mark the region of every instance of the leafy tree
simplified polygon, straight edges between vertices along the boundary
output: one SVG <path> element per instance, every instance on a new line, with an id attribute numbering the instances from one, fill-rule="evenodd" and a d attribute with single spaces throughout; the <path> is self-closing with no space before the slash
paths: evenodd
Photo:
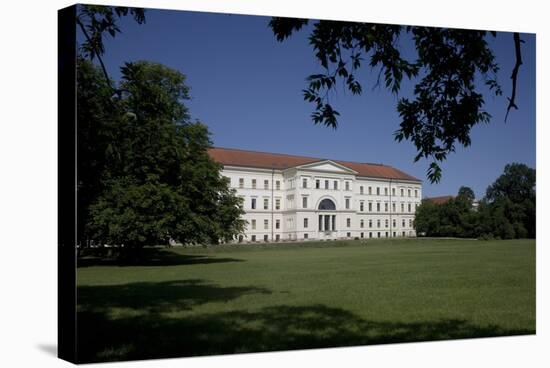
<path id="1" fill-rule="evenodd" d="M 440 210 L 440 206 L 428 200 L 424 200 L 421 204 L 416 210 L 414 224 L 417 234 L 424 234 L 427 236 L 439 236 L 441 232 L 440 229 L 441 225 L 440 221 L 441 217 Z"/>
<path id="2" fill-rule="evenodd" d="M 486 197 L 489 201 L 494 201 L 500 198 L 508 198 L 514 203 L 520 203 L 526 200 L 535 200 L 536 171 L 524 164 L 518 163 L 513 163 L 505 166 L 504 172 L 492 185 L 487 188 Z"/>
<path id="3" fill-rule="evenodd" d="M 115 146 L 120 130 L 121 116 L 119 106 L 111 102 L 112 91 L 103 74 L 91 63 L 79 57 L 77 64 L 77 104 L 78 138 L 77 153 L 78 157 L 77 166 L 77 186 L 78 190 L 77 203 L 77 232 L 82 243 L 90 238 L 89 228 L 85 226 L 89 220 L 89 208 L 92 202 L 97 199 L 103 188 L 102 181 L 102 174 L 107 167 L 113 164 Z"/>
<path id="4" fill-rule="evenodd" d="M 314 123 L 337 128 L 339 115 L 330 102 L 330 92 L 335 89 L 339 81 L 353 94 L 358 95 L 364 90 L 356 75 L 366 61 L 371 68 L 380 68 L 376 85 L 380 84 L 382 76 L 385 87 L 395 94 L 399 92 L 403 78 L 417 80 L 413 99 L 401 98 L 396 106 L 401 119 L 400 128 L 395 133 L 395 140 L 410 140 L 418 150 L 414 161 L 424 158 L 432 160 L 427 173 L 430 182 L 438 182 L 441 177 L 441 170 L 438 163 L 444 161 L 449 153 L 454 152 L 456 143 L 467 147 L 471 144 L 470 133 L 472 126 L 490 121 L 490 114 L 483 110 L 484 100 L 483 94 L 476 83 L 479 79 L 494 95 L 501 95 L 501 88 L 496 79 L 496 74 L 499 69 L 487 39 L 497 36 L 495 32 L 411 26 L 320 20 L 312 23 L 309 41 L 323 69 L 323 73 L 311 74 L 307 79 L 308 86 L 303 91 L 305 100 L 315 104 L 315 109 L 311 116 Z M 282 41 L 309 24 L 310 20 L 273 17 L 269 24 L 277 40 Z M 516 54 L 516 64 L 512 73 L 513 87 L 507 111 L 517 107 L 515 101 L 516 83 L 519 67 L 522 63 L 519 34 L 515 33 L 513 37 Z M 399 39 L 409 37 L 414 44 L 417 52 L 416 58 L 411 60 L 403 57 L 399 49 Z"/>
<path id="5" fill-rule="evenodd" d="M 98 105 L 114 110 L 111 114 L 114 123 L 104 123 L 101 119 L 104 115 L 97 113 L 89 116 L 91 128 L 79 134 L 79 140 L 93 142 L 98 135 L 102 137 L 98 146 L 86 145 L 83 150 L 102 164 L 90 168 L 92 177 L 99 177 L 97 189 L 89 203 L 86 231 L 94 239 L 111 244 L 123 244 L 129 247 L 138 247 L 155 244 L 166 244 L 170 238 L 185 243 L 215 243 L 232 239 L 243 230 L 241 199 L 237 197 L 226 179 L 220 175 L 221 166 L 210 159 L 207 150 L 211 145 L 207 127 L 199 122 L 191 122 L 188 111 L 183 102 L 189 98 L 189 89 L 182 74 L 160 64 L 142 61 L 133 63 L 126 63 L 121 69 L 120 98 L 112 100 L 107 92 L 98 101 Z M 79 73 L 101 86 L 100 90 L 108 89 L 100 71 L 88 61 L 80 60 Z M 80 86 L 87 94 L 79 95 L 79 103 L 86 104 L 82 99 L 89 97 L 93 91 L 85 90 L 91 83 Z M 83 186 L 88 185 L 83 177 Z M 87 107 L 88 112 L 96 111 Z"/>
<path id="6" fill-rule="evenodd" d="M 462 186 L 459 189 L 457 198 L 462 198 L 469 202 L 471 204 L 475 199 L 475 195 L 473 191 L 470 187 Z"/>

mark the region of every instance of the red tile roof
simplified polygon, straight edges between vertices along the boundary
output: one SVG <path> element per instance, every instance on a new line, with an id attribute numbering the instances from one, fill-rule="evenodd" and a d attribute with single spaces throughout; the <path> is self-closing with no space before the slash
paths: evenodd
<path id="1" fill-rule="evenodd" d="M 454 198 L 454 196 L 450 195 L 445 195 L 447 196 L 442 196 L 426 198 L 423 200 L 429 201 L 436 204 L 443 204 Z"/>
<path id="2" fill-rule="evenodd" d="M 327 160 L 318 158 L 261 152 L 216 147 L 209 149 L 209 153 L 212 159 L 217 162 L 227 166 L 234 166 L 282 170 L 306 164 Z M 390 166 L 379 164 L 363 163 L 335 160 L 330 160 L 358 172 L 358 176 L 389 179 L 397 179 L 415 181 L 422 181 L 416 178 Z"/>

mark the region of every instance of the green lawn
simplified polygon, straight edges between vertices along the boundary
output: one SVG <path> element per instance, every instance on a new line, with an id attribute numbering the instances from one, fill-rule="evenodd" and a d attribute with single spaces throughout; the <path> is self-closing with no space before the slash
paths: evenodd
<path id="1" fill-rule="evenodd" d="M 526 334 L 535 334 L 535 240 L 493 241 L 418 239 L 396 240 L 371 240 L 366 244 L 354 241 L 224 247 L 220 248 L 173 248 L 169 250 L 149 250 L 149 261 L 124 266 L 93 259 L 83 259 L 78 270 L 78 359 L 82 362 L 121 360 L 358 345 L 410 341 Z"/>

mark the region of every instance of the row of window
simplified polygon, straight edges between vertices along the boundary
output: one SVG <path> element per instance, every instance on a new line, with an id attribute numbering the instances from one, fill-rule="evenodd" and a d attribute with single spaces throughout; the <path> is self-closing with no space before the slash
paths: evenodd
<path id="1" fill-rule="evenodd" d="M 251 219 L 250 222 L 252 231 L 257 229 L 257 224 L 256 219 Z M 263 219 L 263 229 L 268 231 L 269 227 L 269 219 Z M 303 222 L 303 228 L 306 229 L 309 227 L 309 219 L 304 217 Z M 280 220 L 276 218 L 275 223 L 275 229 L 280 229 Z M 351 218 L 346 218 L 346 227 L 349 228 L 351 227 Z M 374 220 L 370 219 L 368 221 L 368 228 L 373 228 Z M 376 228 L 381 228 L 381 220 L 377 218 L 376 223 Z M 384 227 L 387 228 L 389 227 L 389 219 L 384 219 Z M 408 227 L 411 228 L 413 227 L 413 220 L 408 218 Z M 362 219 L 360 221 L 360 228 L 364 228 L 366 220 Z M 401 223 L 401 227 L 404 228 L 406 227 L 406 220 L 402 219 Z M 395 228 L 397 227 L 397 222 L 394 218 L 392 222 L 392 227 Z M 325 228 L 329 228 L 328 224 Z M 321 227 L 321 222 L 319 224 Z"/>
<path id="2" fill-rule="evenodd" d="M 251 189 L 257 189 L 257 179 L 251 179 Z M 321 180 L 316 178 L 315 183 L 315 189 L 321 189 Z M 239 178 L 239 188 L 242 189 L 245 187 L 244 178 Z M 265 179 L 263 183 L 263 187 L 265 190 L 269 190 L 269 180 Z M 275 180 L 275 189 L 280 191 L 281 185 L 280 180 Z M 303 178 L 302 184 L 302 188 L 308 188 L 308 179 Z M 324 180 L 324 189 L 329 189 L 330 184 L 330 180 Z M 368 185 L 367 190 L 367 194 L 372 195 L 373 193 L 373 187 Z M 332 189 L 338 190 L 338 180 L 334 180 Z M 348 191 L 350 190 L 350 182 L 346 180 L 345 185 L 345 190 Z M 405 189 L 400 187 L 400 196 L 405 198 Z M 365 194 L 364 190 L 364 186 L 359 186 L 359 192 L 361 195 Z M 376 186 L 376 195 L 381 195 L 381 188 Z M 413 192 L 410 188 L 407 191 L 407 197 L 411 197 Z M 419 194 L 418 189 L 414 189 L 414 197 L 418 198 Z M 384 195 L 387 196 L 388 194 L 388 188 L 384 186 Z M 392 188 L 392 196 L 396 196 L 396 188 Z"/>
<path id="3" fill-rule="evenodd" d="M 271 189 L 269 187 L 269 180 L 265 179 L 263 183 L 263 189 L 267 190 Z M 257 189 L 257 180 L 255 179 L 251 179 L 251 188 L 253 189 Z M 244 178 L 239 178 L 239 188 L 242 189 L 245 187 Z M 276 191 L 281 189 L 281 184 L 280 180 L 276 180 L 275 183 L 275 187 Z"/>
<path id="4" fill-rule="evenodd" d="M 288 204 L 288 208 L 294 208 L 294 196 L 287 196 Z M 307 209 L 308 207 L 308 197 L 303 195 L 302 200 L 302 208 Z M 263 210 L 269 210 L 269 198 L 263 198 Z M 281 210 L 281 202 L 280 198 L 275 198 L 275 210 Z M 257 209 L 257 198 L 251 198 L 251 209 Z M 350 209 L 350 198 L 345 198 L 345 209 Z M 359 206 L 359 211 L 362 212 L 365 210 L 364 201 L 360 201 Z M 407 212 L 412 213 L 413 208 L 411 203 L 407 203 Z M 369 201 L 368 206 L 368 212 L 373 212 L 373 203 Z M 377 201 L 376 206 L 376 212 L 381 212 L 381 203 Z M 384 202 L 384 212 L 388 212 L 389 204 L 388 202 Z M 396 203 L 392 201 L 392 212 L 396 213 Z M 401 213 L 405 213 L 405 203 L 401 203 Z M 414 206 L 415 211 L 419 205 L 417 202 Z"/>
<path id="5" fill-rule="evenodd" d="M 414 232 L 409 230 L 408 236 L 406 231 L 398 232 L 392 232 L 392 237 L 399 237 L 414 236 Z M 389 232 L 378 232 L 374 233 L 372 232 L 368 232 L 368 237 L 371 238 L 375 237 L 374 234 L 375 234 L 377 238 L 385 237 L 389 237 Z M 269 241 L 269 235 L 264 233 L 263 238 L 264 243 Z M 251 242 L 257 242 L 257 235 L 251 235 Z M 277 242 L 281 240 L 280 234 L 275 234 L 275 241 Z M 243 235 L 239 235 L 238 241 L 243 243 L 244 237 Z M 309 239 L 309 234 L 305 233 L 307 234 L 303 234 L 303 239 L 305 240 Z M 346 235 L 347 239 L 352 237 L 351 232 L 347 232 Z M 360 232 L 360 238 L 365 238 L 365 232 Z M 288 233 L 288 239 L 292 239 L 292 235 Z"/>

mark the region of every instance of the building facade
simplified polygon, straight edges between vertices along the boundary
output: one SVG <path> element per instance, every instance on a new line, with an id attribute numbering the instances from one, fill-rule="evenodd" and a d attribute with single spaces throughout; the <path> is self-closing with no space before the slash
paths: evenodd
<path id="1" fill-rule="evenodd" d="M 358 238 L 415 237 L 416 233 L 414 227 L 414 215 L 422 197 L 422 184 L 420 180 L 392 167 L 378 164 L 352 162 L 221 148 L 213 148 L 208 152 L 213 159 L 223 165 L 222 175 L 228 178 L 231 186 L 243 200 L 244 218 L 247 222 L 245 234 L 239 237 L 238 242 L 310 240 L 329 240 Z"/>

